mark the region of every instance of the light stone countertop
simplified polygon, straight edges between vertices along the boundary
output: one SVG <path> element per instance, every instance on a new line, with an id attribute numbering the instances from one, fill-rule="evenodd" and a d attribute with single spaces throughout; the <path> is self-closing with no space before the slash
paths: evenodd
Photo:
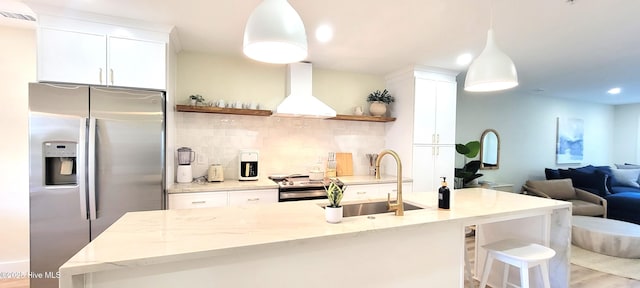
<path id="1" fill-rule="evenodd" d="M 167 193 L 171 194 L 178 193 L 209 192 L 222 192 L 248 190 L 259 189 L 277 189 L 278 185 L 267 177 L 252 181 L 226 180 L 222 182 L 208 182 L 198 183 L 194 182 L 190 183 L 172 183 L 167 189 Z M 373 176 L 366 176 L 341 176 L 337 178 L 347 185 L 381 184 L 386 183 L 396 183 L 396 176 L 382 176 L 381 179 L 377 179 Z M 403 182 L 412 182 L 412 178 L 403 177 Z"/>
<path id="2" fill-rule="evenodd" d="M 208 258 L 242 251 L 247 253 L 294 243 L 306 239 L 328 237 L 351 237 L 356 233 L 419 225 L 448 222 L 468 225 L 492 219 L 502 219 L 518 215 L 539 215 L 558 209 L 567 209 L 572 205 L 568 202 L 479 188 L 452 190 L 452 210 L 437 209 L 435 193 L 405 193 L 405 201 L 421 206 L 426 209 L 405 211 L 405 216 L 399 217 L 392 213 L 378 214 L 371 219 L 366 216 L 348 217 L 338 224 L 328 224 L 325 220 L 324 211 L 319 205 L 326 200 L 287 202 L 230 207 L 175 210 L 163 210 L 127 213 L 104 232 L 61 266 L 60 271 L 65 279 L 70 276 L 100 271 Z"/>

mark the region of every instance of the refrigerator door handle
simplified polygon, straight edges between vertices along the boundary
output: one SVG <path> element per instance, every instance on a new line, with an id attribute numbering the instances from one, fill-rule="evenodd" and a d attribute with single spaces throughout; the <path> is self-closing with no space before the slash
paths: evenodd
<path id="1" fill-rule="evenodd" d="M 98 121 L 94 118 L 89 118 L 88 153 L 87 155 L 88 159 L 88 183 L 89 217 L 90 220 L 97 220 L 96 197 L 96 121 Z"/>
<path id="2" fill-rule="evenodd" d="M 78 186 L 80 202 L 80 207 L 81 217 L 84 219 L 89 219 L 87 208 L 87 181 L 86 174 L 87 148 L 86 144 L 87 136 L 87 122 L 88 118 L 80 118 L 79 129 L 78 155 L 77 164 Z"/>

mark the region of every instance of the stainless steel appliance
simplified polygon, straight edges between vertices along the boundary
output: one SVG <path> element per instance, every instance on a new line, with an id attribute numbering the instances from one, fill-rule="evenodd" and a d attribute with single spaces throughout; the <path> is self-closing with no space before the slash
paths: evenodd
<path id="1" fill-rule="evenodd" d="M 195 152 L 191 148 L 187 147 L 182 147 L 177 150 L 178 156 L 178 165 L 176 173 L 177 175 L 175 180 L 179 183 L 189 183 L 193 181 L 192 169 L 191 164 L 195 159 Z"/>
<path id="2" fill-rule="evenodd" d="M 322 199 L 326 199 L 327 197 L 326 191 L 324 187 L 328 187 L 330 183 L 328 179 L 318 180 L 310 180 L 309 175 L 295 174 L 290 175 L 272 175 L 268 178 L 279 184 L 279 202 Z M 337 179 L 335 179 L 339 187 L 344 187 L 344 183 Z"/>
<path id="3" fill-rule="evenodd" d="M 258 163 L 259 155 L 258 151 L 254 150 L 240 150 L 239 157 L 239 180 L 243 181 L 244 180 L 258 180 Z"/>
<path id="4" fill-rule="evenodd" d="M 164 209 L 164 130 L 165 124 L 163 92 L 71 85 L 29 83 L 29 109 L 30 173 L 29 187 L 30 205 L 30 271 L 42 275 L 55 275 L 61 265 L 125 213 L 131 211 Z M 58 287 L 58 280 L 50 276 L 43 279 L 31 279 L 31 288 Z"/>

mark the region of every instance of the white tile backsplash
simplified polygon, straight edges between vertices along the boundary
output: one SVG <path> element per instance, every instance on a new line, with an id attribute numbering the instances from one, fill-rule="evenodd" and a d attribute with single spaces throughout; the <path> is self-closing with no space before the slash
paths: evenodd
<path id="1" fill-rule="evenodd" d="M 198 159 L 206 159 L 206 163 L 197 161 L 192 164 L 194 177 L 205 175 L 210 164 L 223 164 L 225 179 L 238 179 L 238 150 L 243 149 L 259 149 L 259 176 L 265 177 L 271 174 L 305 173 L 320 160 L 326 161 L 328 152 L 352 152 L 354 175 L 367 175 L 369 164 L 365 154 L 370 153 L 379 153 L 384 147 L 385 127 L 384 123 L 351 121 L 293 118 L 194 113 L 176 112 L 176 147 L 190 147 L 199 155 Z"/>

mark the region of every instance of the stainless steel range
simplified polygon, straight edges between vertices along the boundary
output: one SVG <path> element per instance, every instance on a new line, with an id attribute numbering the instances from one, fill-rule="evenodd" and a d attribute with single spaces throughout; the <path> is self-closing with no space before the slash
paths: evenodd
<path id="1" fill-rule="evenodd" d="M 330 184 L 330 180 L 325 178 L 324 180 L 310 180 L 308 175 L 296 174 L 291 175 L 273 175 L 268 177 L 279 185 L 279 202 L 307 200 L 322 199 L 326 199 L 327 195 L 324 187 L 326 187 Z M 335 179 L 337 184 L 342 188 L 345 184 L 338 179 Z"/>

